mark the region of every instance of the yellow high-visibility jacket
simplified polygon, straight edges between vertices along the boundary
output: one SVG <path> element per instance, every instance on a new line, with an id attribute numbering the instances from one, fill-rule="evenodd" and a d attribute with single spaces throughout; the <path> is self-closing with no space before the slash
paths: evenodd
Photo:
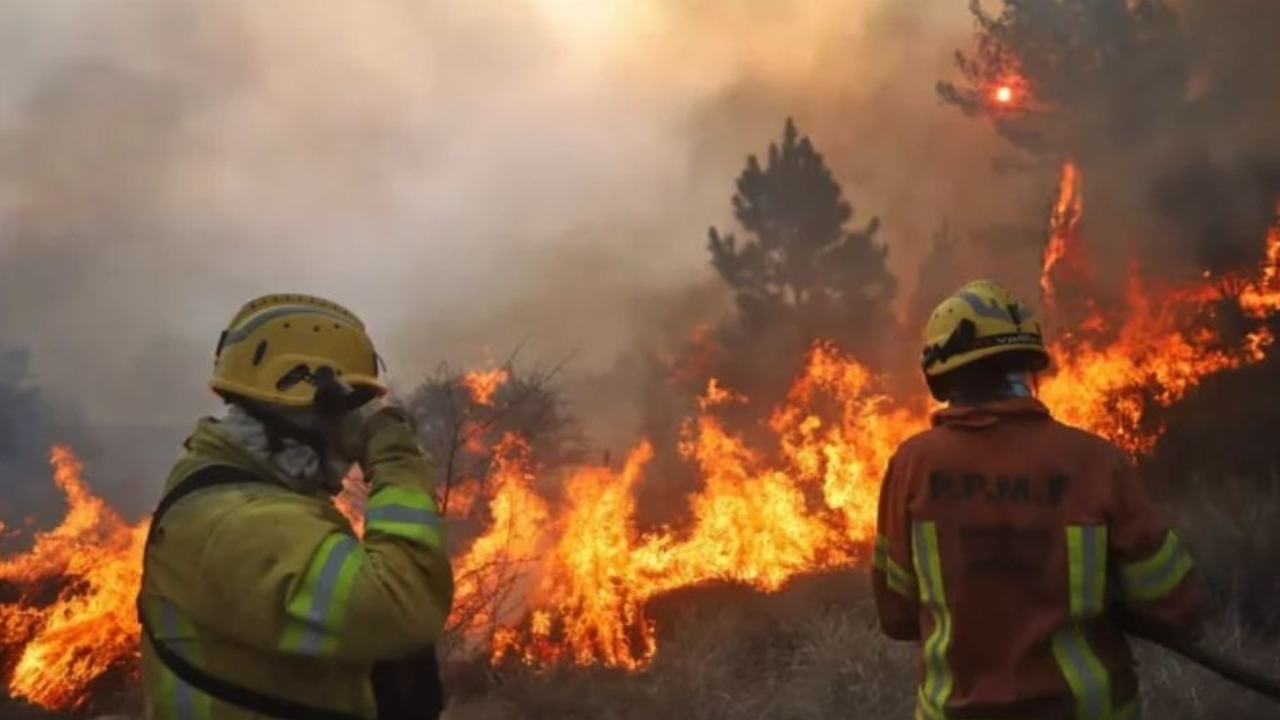
<path id="1" fill-rule="evenodd" d="M 444 544 L 443 527 L 432 494 L 432 464 L 407 425 L 382 429 L 370 443 L 366 475 L 372 485 L 366 510 L 363 542 L 356 538 L 349 523 L 325 495 L 308 496 L 287 488 L 273 467 L 228 438 L 213 419 L 201 420 L 167 479 L 166 494 L 199 469 L 213 464 L 234 466 L 262 480 L 200 489 L 174 504 L 154 530 L 144 569 L 139 605 L 159 643 L 211 676 L 251 691 L 357 717 L 374 718 L 376 711 L 370 679 L 372 663 L 419 654 L 438 641 L 453 598 L 453 576 Z M 158 720 L 257 720 L 268 716 L 217 700 L 183 681 L 161 662 L 144 632 L 142 647 L 146 717 Z"/>

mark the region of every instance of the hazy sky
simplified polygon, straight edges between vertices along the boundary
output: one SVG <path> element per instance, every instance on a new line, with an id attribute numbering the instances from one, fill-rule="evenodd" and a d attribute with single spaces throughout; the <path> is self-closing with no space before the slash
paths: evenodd
<path id="1" fill-rule="evenodd" d="M 893 262 L 909 290 L 920 248 L 942 219 L 991 221 L 1014 211 L 1012 199 L 993 185 L 987 164 L 997 145 L 988 129 L 936 101 L 932 88 L 971 29 L 964 0 L 376 0 L 344 3 L 295 0 L 8 0 L 0 5 L 0 342 L 30 346 L 42 384 L 74 402 L 94 421 L 178 422 L 209 404 L 203 386 L 215 337 L 240 303 L 262 292 L 295 291 L 327 295 L 364 315 L 399 379 L 426 373 L 442 360 L 469 363 L 527 340 L 534 356 L 555 357 L 575 349 L 582 369 L 608 366 L 615 354 L 655 329 L 696 290 L 715 282 L 706 261 L 706 227 L 728 223 L 732 182 L 747 153 L 763 151 L 790 113 L 828 155 L 862 220 L 879 213 Z"/>

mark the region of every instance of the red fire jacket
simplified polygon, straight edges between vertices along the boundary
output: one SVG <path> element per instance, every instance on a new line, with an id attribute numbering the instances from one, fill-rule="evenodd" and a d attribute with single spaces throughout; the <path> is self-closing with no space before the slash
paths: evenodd
<path id="1" fill-rule="evenodd" d="M 917 720 L 964 718 L 1044 720 L 1124 720 L 1137 715 L 1137 681 L 1130 649 L 1111 612 L 1116 606 L 1192 638 L 1199 628 L 1199 600 L 1193 563 L 1176 535 L 1158 515 L 1123 452 L 1102 438 L 1056 422 L 1037 399 L 1021 399 L 937 412 L 932 428 L 906 441 L 890 461 L 881 493 L 872 577 L 881 627 L 891 639 L 923 640 Z"/>

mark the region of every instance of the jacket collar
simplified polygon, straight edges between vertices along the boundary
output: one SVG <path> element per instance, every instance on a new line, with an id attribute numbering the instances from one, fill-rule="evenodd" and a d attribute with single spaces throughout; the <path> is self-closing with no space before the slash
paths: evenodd
<path id="1" fill-rule="evenodd" d="M 293 483 L 270 461 L 260 457 L 238 442 L 222 427 L 218 419 L 211 417 L 201 418 L 186 444 L 188 451 L 222 463 L 230 464 L 254 473 L 262 480 L 296 490 Z"/>
<path id="2" fill-rule="evenodd" d="M 991 426 L 1003 420 L 1012 418 L 1047 419 L 1052 416 L 1046 406 L 1034 397 L 1008 399 L 967 406 L 951 406 L 935 412 L 931 418 L 933 427 L 946 426 L 972 428 L 979 428 Z"/>

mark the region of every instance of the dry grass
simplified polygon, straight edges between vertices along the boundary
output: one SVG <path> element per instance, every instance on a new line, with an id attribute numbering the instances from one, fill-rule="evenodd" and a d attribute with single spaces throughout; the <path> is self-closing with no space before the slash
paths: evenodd
<path id="1" fill-rule="evenodd" d="M 667 637 L 653 666 L 639 675 L 594 670 L 537 672 L 520 668 L 493 675 L 485 691 L 457 698 L 447 714 L 448 720 L 746 720 L 835 720 L 909 718 L 916 679 L 914 647 L 885 640 L 876 629 L 869 594 L 861 577 L 844 575 L 809 579 L 772 598 L 739 593 L 736 602 L 689 603 L 663 634 Z M 1280 716 L 1280 708 L 1266 700 L 1237 689 L 1207 672 L 1151 646 L 1137 648 L 1143 682 L 1145 717 L 1172 720 L 1223 720 Z M 1239 629 L 1225 623 L 1215 627 L 1208 645 L 1280 678 L 1280 646 L 1246 642 Z"/>
<path id="2" fill-rule="evenodd" d="M 1280 635 L 1280 478 L 1274 471 L 1265 476 L 1254 478 L 1191 478 L 1172 509 L 1175 525 L 1180 529 L 1198 563 L 1210 604 L 1258 633 Z"/>
<path id="3" fill-rule="evenodd" d="M 779 595 L 763 596 L 741 588 L 713 588 L 682 593 L 665 599 L 653 609 L 664 638 L 653 666 L 638 674 L 596 670 L 557 670 L 542 672 L 516 668 L 494 675 L 486 692 L 457 698 L 447 717 L 451 720 L 584 719 L 612 720 L 661 718 L 697 720 L 731 720 L 739 718 L 770 718 L 800 720 L 859 716 L 858 708 L 867 708 L 870 717 L 906 716 L 910 706 L 911 649 L 882 641 L 876 636 L 869 597 L 861 578 L 853 574 L 805 579 Z"/>

